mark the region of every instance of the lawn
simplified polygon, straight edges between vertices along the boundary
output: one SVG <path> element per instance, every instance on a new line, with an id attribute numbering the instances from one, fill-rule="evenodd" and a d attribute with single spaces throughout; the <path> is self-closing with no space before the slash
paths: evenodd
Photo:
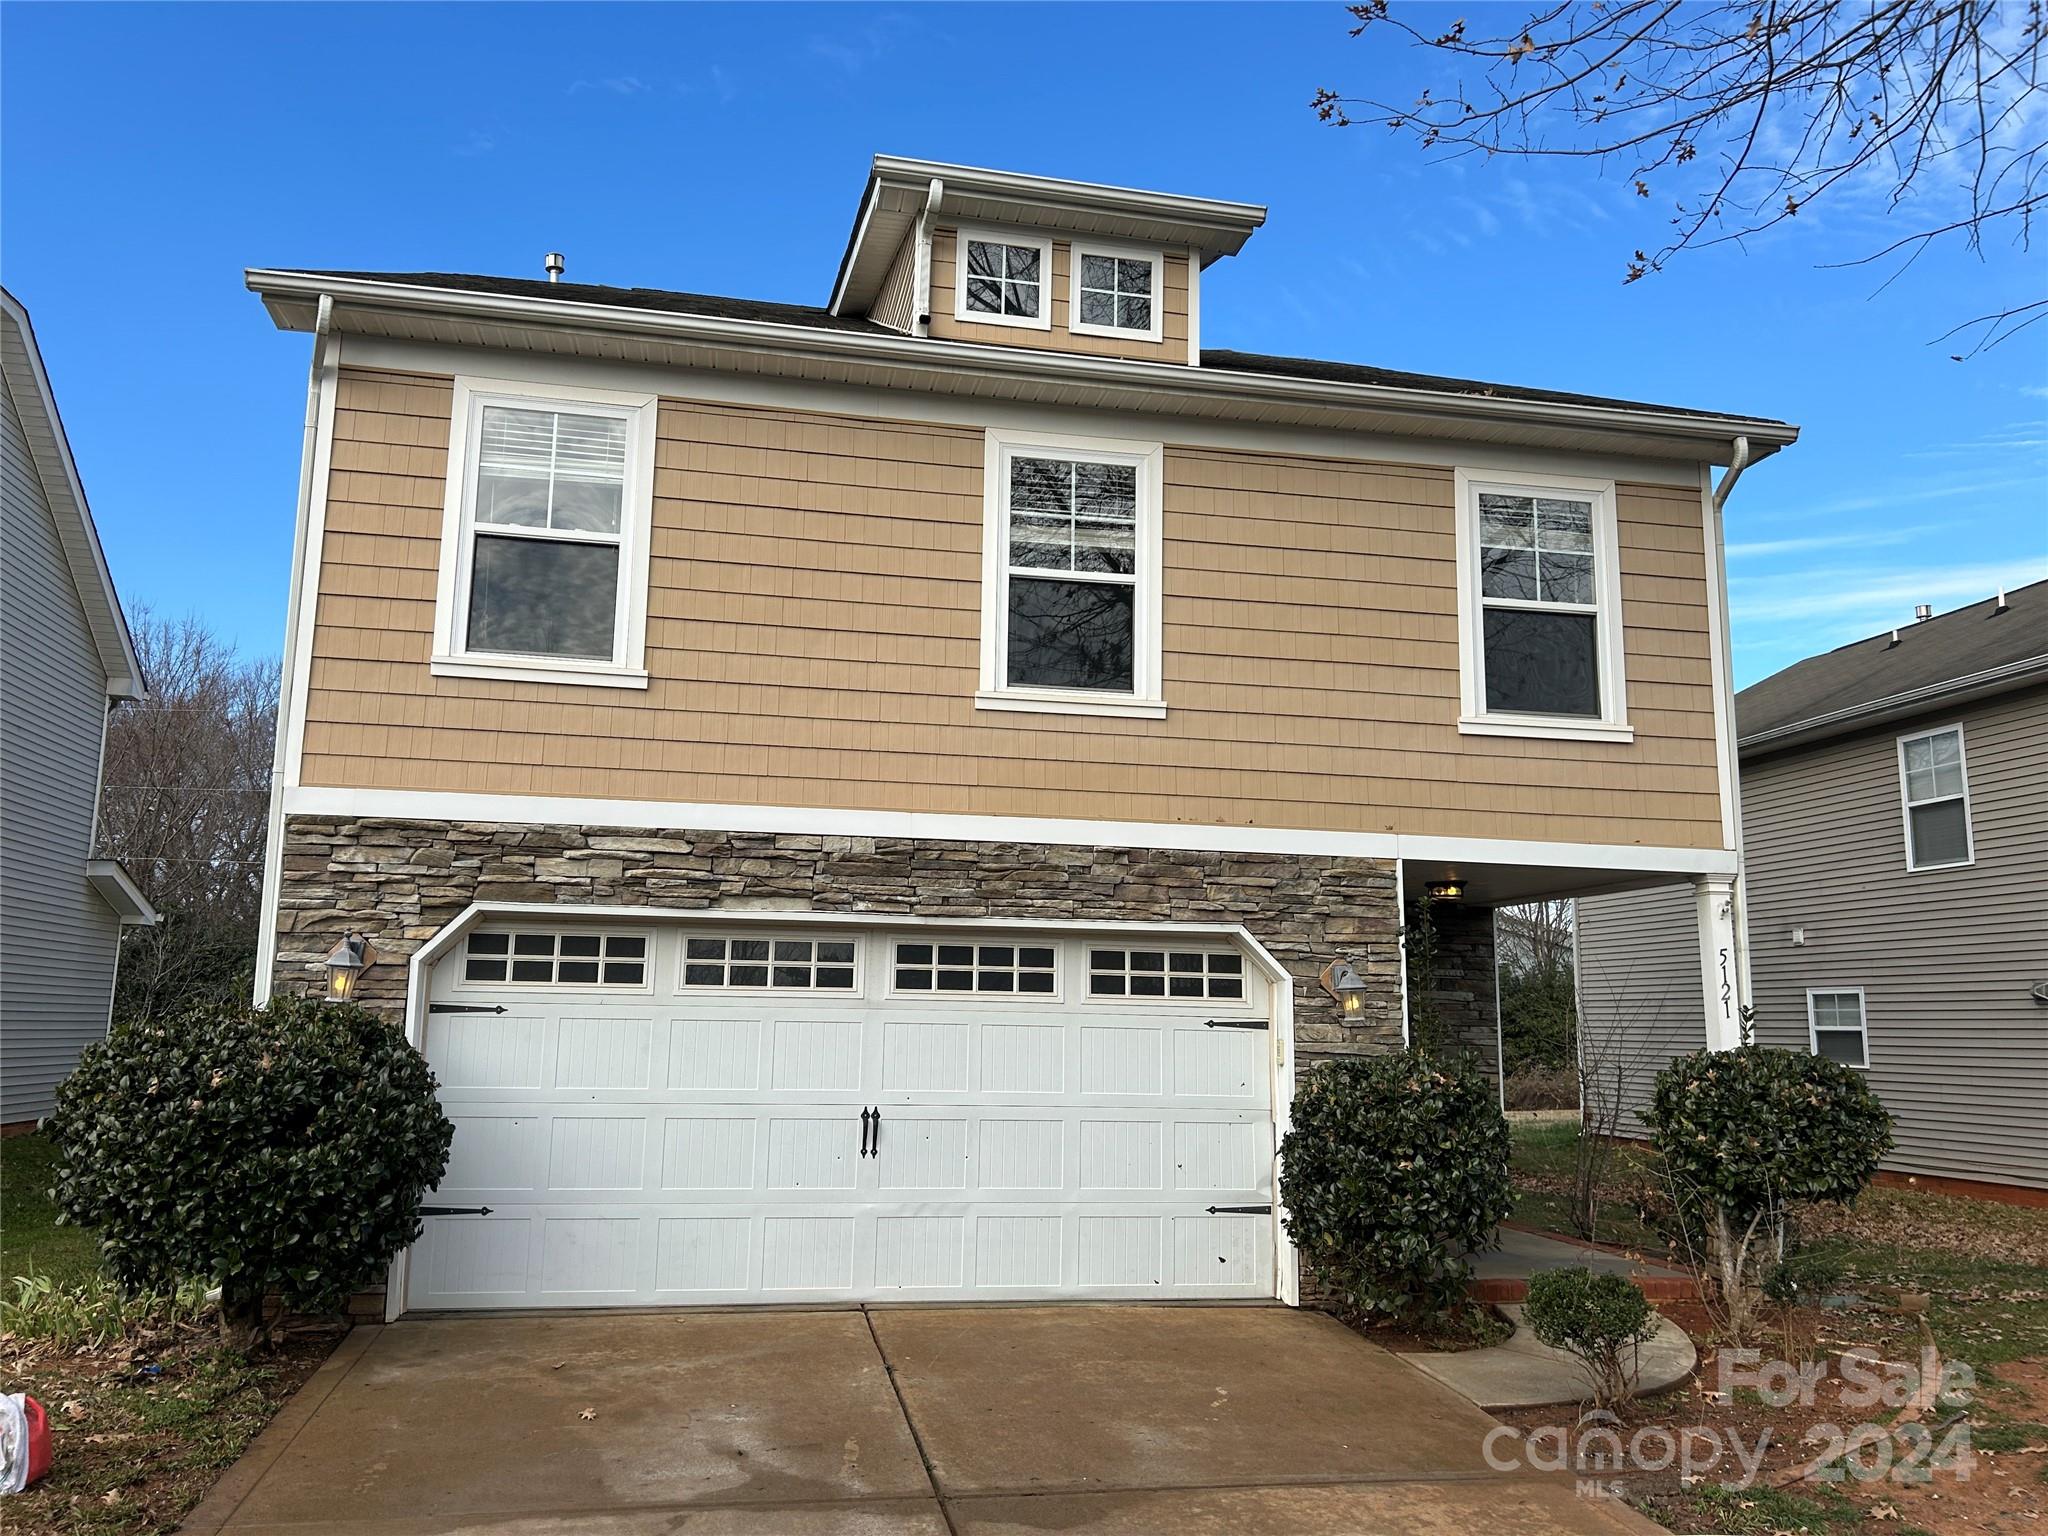
<path id="1" fill-rule="evenodd" d="M 323 1329 L 289 1335 L 268 1353 L 246 1361 L 221 1351 L 213 1315 L 197 1285 L 176 1300 L 123 1297 L 103 1273 L 93 1234 L 57 1223 L 48 1194 L 56 1157 L 43 1137 L 31 1134 L 0 1142 L 0 1382 L 37 1397 L 51 1417 L 54 1458 L 49 1477 L 7 1503 L 5 1529 L 70 1536 L 153 1536 L 170 1531 L 333 1348 L 339 1330 Z"/>
<path id="2" fill-rule="evenodd" d="M 87 1279 L 100 1271 L 98 1244 L 92 1234 L 76 1227 L 56 1224 L 56 1210 L 49 1198 L 56 1162 L 54 1150 L 42 1135 L 21 1135 L 0 1140 L 0 1287 L 10 1292 L 15 1278 L 33 1271 L 64 1284 Z"/>
<path id="3" fill-rule="evenodd" d="M 1975 1459 L 1966 1478 L 1947 1470 L 1912 1486 L 1886 1481 L 1725 1489 L 1716 1481 L 1632 1479 L 1629 1494 L 1640 1509 L 1673 1529 L 1820 1534 L 1860 1529 L 1984 1532 L 2040 1528 L 2048 1522 L 2048 1211 L 1889 1188 L 1868 1190 L 1852 1208 L 1807 1207 L 1796 1214 L 1797 1239 L 1827 1276 L 1813 1304 L 1780 1315 L 1781 1333 L 1762 1342 L 1763 1359 L 1782 1353 L 1834 1362 L 1849 1348 L 1867 1349 L 1882 1361 L 1915 1362 L 1923 1339 L 1918 1320 L 1896 1305 L 1902 1294 L 1924 1292 L 1932 1299 L 1925 1317 L 1943 1361 L 1967 1364 L 1978 1384 L 1962 1401 L 1939 1408 L 1926 1422 L 1938 1440 L 1959 1428 Z M 1817 1408 L 1773 1410 L 1750 1392 L 1724 1402 L 1711 1393 L 1717 1375 L 1708 1364 L 1693 1385 L 1629 1406 L 1629 1425 L 1702 1426 L 1776 1436 L 1768 1466 L 1782 1471 L 1816 1454 L 1800 1437 L 1821 1422 L 1853 1425 L 1873 1412 L 1841 1405 L 1834 1381 L 1823 1386 Z M 1656 1155 L 1636 1143 L 1617 1150 L 1600 1202 L 1599 1238 L 1656 1253 L 1670 1252 L 1670 1202 Z M 1577 1127 L 1551 1124 L 1516 1129 L 1513 1157 L 1517 1220 L 1567 1232 Z M 1714 1342 L 1704 1311 L 1672 1308 L 1673 1315 L 1693 1330 L 1709 1363 Z"/>

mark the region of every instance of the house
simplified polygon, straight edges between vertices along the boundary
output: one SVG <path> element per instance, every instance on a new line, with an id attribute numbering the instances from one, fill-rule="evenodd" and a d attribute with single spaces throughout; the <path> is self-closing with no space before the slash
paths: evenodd
<path id="1" fill-rule="evenodd" d="M 12 294 L 0 289 L 0 399 L 5 446 L 0 461 L 0 665 L 7 683 L 0 690 L 0 1135 L 29 1129 L 54 1106 L 54 1091 L 88 1043 L 105 1037 L 123 926 L 155 921 L 155 912 L 117 861 L 94 858 L 104 738 L 110 713 L 121 701 L 145 696 L 145 683 L 90 513 L 27 311 Z"/>
<path id="2" fill-rule="evenodd" d="M 878 156 L 823 306 L 553 281 L 443 273 L 255 269 L 246 278 L 278 326 L 314 335 L 262 964 L 268 987 L 318 989 L 326 955 L 352 933 L 375 955 L 354 995 L 401 1018 L 436 1070 L 457 1138 L 423 1238 L 395 1268 L 386 1310 L 869 1298 L 1294 1297 L 1297 1271 L 1275 1208 L 1274 1155 L 1301 1062 L 1401 1045 L 1413 986 L 1468 1039 L 1493 1037 L 1492 906 L 1649 880 L 1696 881 L 1708 941 L 1729 945 L 1736 853 L 1718 500 L 1737 470 L 1795 441 L 1785 423 L 1204 346 L 1204 272 L 1241 252 L 1267 215 L 1254 205 Z M 1429 900 L 1438 964 L 1407 976 L 1403 919 Z"/>
<path id="3" fill-rule="evenodd" d="M 1889 1171 L 1972 1193 L 2048 1192 L 2048 581 L 1890 630 L 1797 663 L 1737 695 L 1749 965 L 1758 1042 L 1818 1053 L 1862 1071 L 1896 1122 Z M 1579 980 L 1585 1048 L 1619 1090 L 1623 1133 L 1642 1134 L 1634 1112 L 1647 1103 L 1652 1075 L 1675 1053 L 1699 1049 L 1703 1039 L 1689 991 L 1698 964 L 1688 892 L 1670 888 L 1578 901 Z"/>

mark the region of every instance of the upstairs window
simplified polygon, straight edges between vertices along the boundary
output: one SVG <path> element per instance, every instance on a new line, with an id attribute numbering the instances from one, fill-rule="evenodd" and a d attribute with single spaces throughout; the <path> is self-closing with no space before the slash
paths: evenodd
<path id="1" fill-rule="evenodd" d="M 1863 992 L 1859 989 L 1809 990 L 1807 994 L 1811 1049 L 1815 1055 L 1855 1068 L 1867 1068 L 1869 1059 Z"/>
<path id="2" fill-rule="evenodd" d="M 1458 473 L 1461 637 L 1464 701 L 1461 729 L 1492 734 L 1576 735 L 1628 740 L 1621 673 L 1620 604 L 1612 487 L 1579 482 L 1523 483 L 1489 480 Z"/>
<path id="3" fill-rule="evenodd" d="M 1908 866 L 1912 870 L 1968 865 L 1974 857 L 1962 729 L 1955 727 L 1900 738 L 1899 746 Z"/>
<path id="4" fill-rule="evenodd" d="M 446 520 L 434 670 L 488 676 L 596 681 L 625 686 L 645 685 L 640 656 L 645 614 L 645 548 L 651 500 L 653 402 L 636 397 L 574 398 L 502 394 L 459 380 L 450 465 L 451 504 Z"/>
<path id="5" fill-rule="evenodd" d="M 1019 236 L 1002 236 L 964 231 L 958 237 L 959 262 L 956 278 L 956 319 L 1050 329 L 1050 306 L 1048 291 L 1052 265 L 1050 243 Z"/>
<path id="6" fill-rule="evenodd" d="M 1156 254 L 1098 250 L 1077 243 L 1073 250 L 1073 281 L 1070 302 L 1069 328 L 1076 333 L 1157 340 L 1161 334 L 1160 258 Z"/>
<path id="7" fill-rule="evenodd" d="M 1098 707 L 1112 712 L 1158 714 L 1159 622 L 1158 450 L 1157 446 L 1020 438 L 992 432 L 985 566 L 983 689 L 977 700 L 985 704 Z"/>

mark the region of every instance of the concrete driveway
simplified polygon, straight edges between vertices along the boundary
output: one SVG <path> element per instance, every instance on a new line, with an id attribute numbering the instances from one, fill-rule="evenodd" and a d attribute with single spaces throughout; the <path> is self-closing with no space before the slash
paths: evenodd
<path id="1" fill-rule="evenodd" d="M 1489 1416 L 1325 1316 L 1273 1306 L 1062 1306 L 483 1317 L 414 1321 L 356 1332 L 183 1526 L 188 1534 L 250 1536 L 643 1536 L 680 1531 L 707 1536 L 996 1536 L 1000 1533 L 1378 1533 L 1513 1536 L 1654 1531 L 1628 1511 L 1576 1496 L 1569 1481 L 1490 1472 L 1481 1454 Z"/>

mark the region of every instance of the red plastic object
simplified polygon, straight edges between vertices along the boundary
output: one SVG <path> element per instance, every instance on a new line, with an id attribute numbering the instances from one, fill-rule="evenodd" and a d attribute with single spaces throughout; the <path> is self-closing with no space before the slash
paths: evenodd
<path id="1" fill-rule="evenodd" d="M 23 1395 L 23 1406 L 28 1432 L 28 1456 L 25 1486 L 32 1486 L 48 1473 L 52 1459 L 52 1446 L 48 1418 L 43 1406 L 33 1396 Z"/>

